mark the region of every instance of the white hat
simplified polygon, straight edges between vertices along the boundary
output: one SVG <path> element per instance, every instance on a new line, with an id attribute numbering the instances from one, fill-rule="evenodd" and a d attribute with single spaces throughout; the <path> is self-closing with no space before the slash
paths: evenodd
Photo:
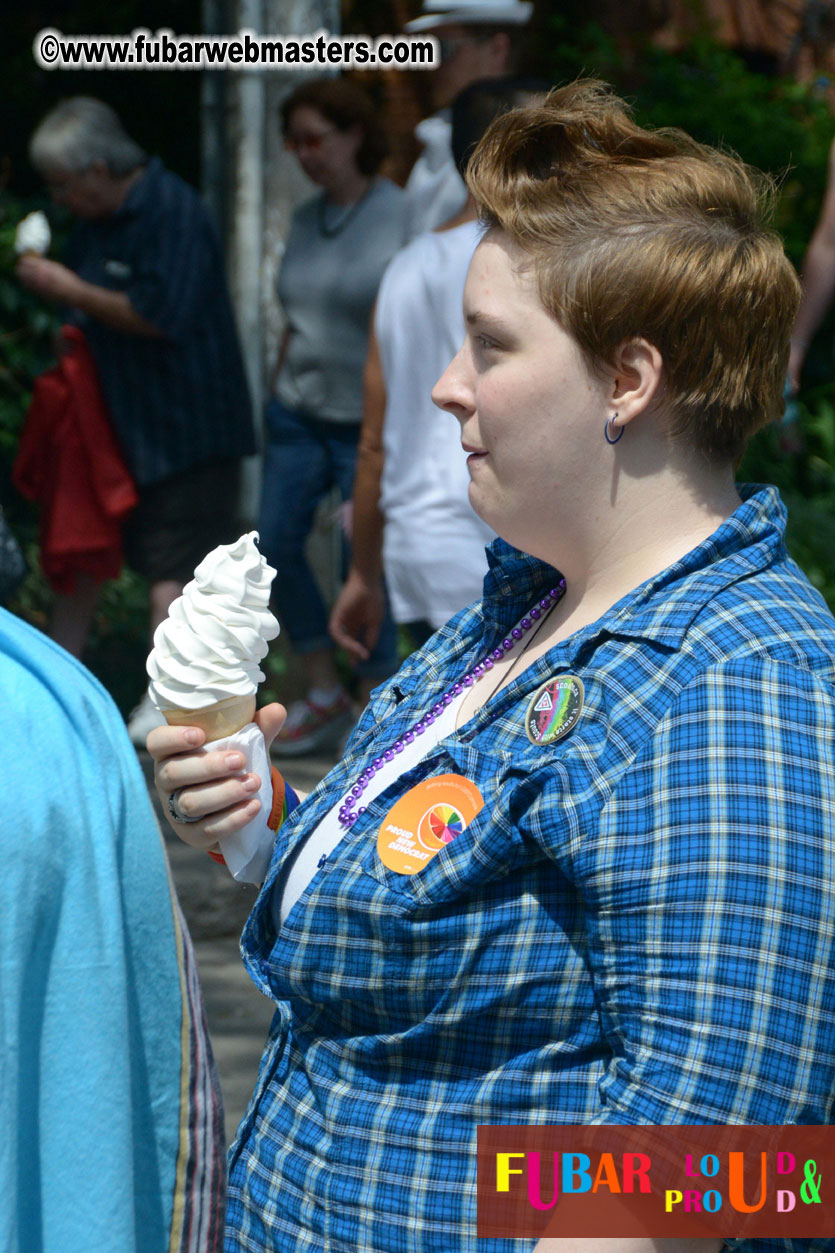
<path id="1" fill-rule="evenodd" d="M 450 0 L 424 0 L 422 15 L 405 24 L 404 31 L 410 33 L 428 31 L 446 25 L 482 25 L 487 24 L 503 26 L 527 24 L 534 8 L 531 0 Z"/>

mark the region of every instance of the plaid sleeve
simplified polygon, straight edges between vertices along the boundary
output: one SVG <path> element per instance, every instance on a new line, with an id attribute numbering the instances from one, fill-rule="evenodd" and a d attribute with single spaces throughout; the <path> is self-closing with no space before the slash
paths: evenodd
<path id="1" fill-rule="evenodd" d="M 579 861 L 587 910 L 591 965 L 601 1022 L 614 1056 L 599 1086 L 603 1105 L 598 1122 L 814 1124 L 828 1121 L 835 1084 L 835 957 L 832 950 L 835 913 L 835 738 L 835 705 L 831 689 L 808 671 L 761 657 L 747 657 L 711 669 L 685 688 L 660 722 L 650 744 L 634 760 L 603 809 L 599 830 L 581 842 Z"/>

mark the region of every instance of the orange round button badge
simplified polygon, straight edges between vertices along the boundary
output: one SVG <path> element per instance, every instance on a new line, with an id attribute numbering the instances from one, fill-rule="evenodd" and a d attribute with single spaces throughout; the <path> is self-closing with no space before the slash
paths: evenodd
<path id="1" fill-rule="evenodd" d="M 446 774 L 422 781 L 399 799 L 385 817 L 379 831 L 377 846 L 379 856 L 386 867 L 398 873 L 411 875 L 420 871 L 443 849 L 465 830 L 483 807 L 484 801 L 479 789 L 467 778 L 454 774 Z"/>

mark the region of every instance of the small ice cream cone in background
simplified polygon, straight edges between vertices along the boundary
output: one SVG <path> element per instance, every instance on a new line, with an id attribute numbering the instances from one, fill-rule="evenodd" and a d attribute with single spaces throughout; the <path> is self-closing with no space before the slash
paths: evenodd
<path id="1" fill-rule="evenodd" d="M 51 233 L 48 221 L 43 211 L 37 210 L 27 215 L 18 223 L 15 236 L 15 251 L 19 257 L 43 257 L 48 252 L 51 240 Z"/>
<path id="2" fill-rule="evenodd" d="M 168 724 L 176 726 L 198 726 L 205 732 L 207 741 L 211 741 L 231 736 L 253 720 L 257 698 L 253 695 L 231 697 L 199 709 L 164 708 L 160 711 Z"/>
<path id="3" fill-rule="evenodd" d="M 257 532 L 250 532 L 231 545 L 219 545 L 201 561 L 182 595 L 170 606 L 168 618 L 157 629 L 147 664 L 150 698 L 170 725 L 201 726 L 209 741 L 230 737 L 253 720 L 258 685 L 264 678 L 259 665 L 268 652 L 268 642 L 279 634 L 279 625 L 269 609 L 270 588 L 275 574 L 256 547 Z"/>

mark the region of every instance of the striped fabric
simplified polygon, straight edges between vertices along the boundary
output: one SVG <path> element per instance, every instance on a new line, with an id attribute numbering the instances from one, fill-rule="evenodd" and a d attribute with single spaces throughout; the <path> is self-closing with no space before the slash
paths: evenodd
<path id="1" fill-rule="evenodd" d="M 0 743 L 24 746 L 6 757 L 0 801 L 0 851 L 4 868 L 0 907 L 0 1251 L 16 1253 L 217 1253 L 222 1241 L 225 1182 L 225 1142 L 221 1102 L 191 944 L 174 894 L 162 840 L 148 796 L 147 784 L 117 708 L 89 671 L 35 628 L 0 609 Z"/>
<path id="2" fill-rule="evenodd" d="M 95 356 L 105 396 L 131 472 L 139 486 L 146 486 L 210 461 L 247 455 L 255 451 L 253 420 L 247 384 L 217 236 L 199 195 L 154 157 L 118 211 L 108 218 L 77 222 L 69 241 L 66 263 L 88 282 L 128 294 L 133 309 L 165 334 L 163 339 L 126 335 L 74 310 L 71 319 L 83 327 Z"/>
<path id="3" fill-rule="evenodd" d="M 172 887 L 179 962 L 182 1004 L 181 1051 L 182 1063 L 180 1097 L 179 1147 L 168 1253 L 217 1253 L 222 1248 L 226 1183 L 226 1162 L 222 1151 L 225 1135 L 222 1098 L 212 1054 L 194 951 L 180 907 Z"/>
<path id="4" fill-rule="evenodd" d="M 499 542 L 492 546 L 483 602 L 455 618 L 375 694 L 343 760 L 282 827 L 269 876 L 244 933 L 242 950 L 253 981 L 280 1002 L 253 1098 L 231 1151 L 227 1252 L 499 1253 L 532 1248 L 532 1241 L 475 1241 L 475 1145 L 478 1123 L 822 1123 L 831 1117 L 835 1078 L 835 842 L 835 624 L 825 604 L 785 553 L 783 507 L 773 489 L 744 489 L 744 503 L 707 541 L 539 660 L 376 800 L 322 866 L 275 935 L 268 898 L 290 854 L 365 765 L 407 730 L 554 583 L 554 571 Z M 385 867 L 377 854 L 377 833 L 394 801 L 421 779 L 446 773 L 462 775 L 477 785 L 486 801 L 478 817 L 420 872 L 408 877 Z M 534 744 L 525 733 L 525 710 L 543 682 L 563 673 L 582 678 L 586 702 L 571 733 L 550 744 Z M 739 1243 L 752 1251 L 834 1249 L 835 1241 Z"/>

